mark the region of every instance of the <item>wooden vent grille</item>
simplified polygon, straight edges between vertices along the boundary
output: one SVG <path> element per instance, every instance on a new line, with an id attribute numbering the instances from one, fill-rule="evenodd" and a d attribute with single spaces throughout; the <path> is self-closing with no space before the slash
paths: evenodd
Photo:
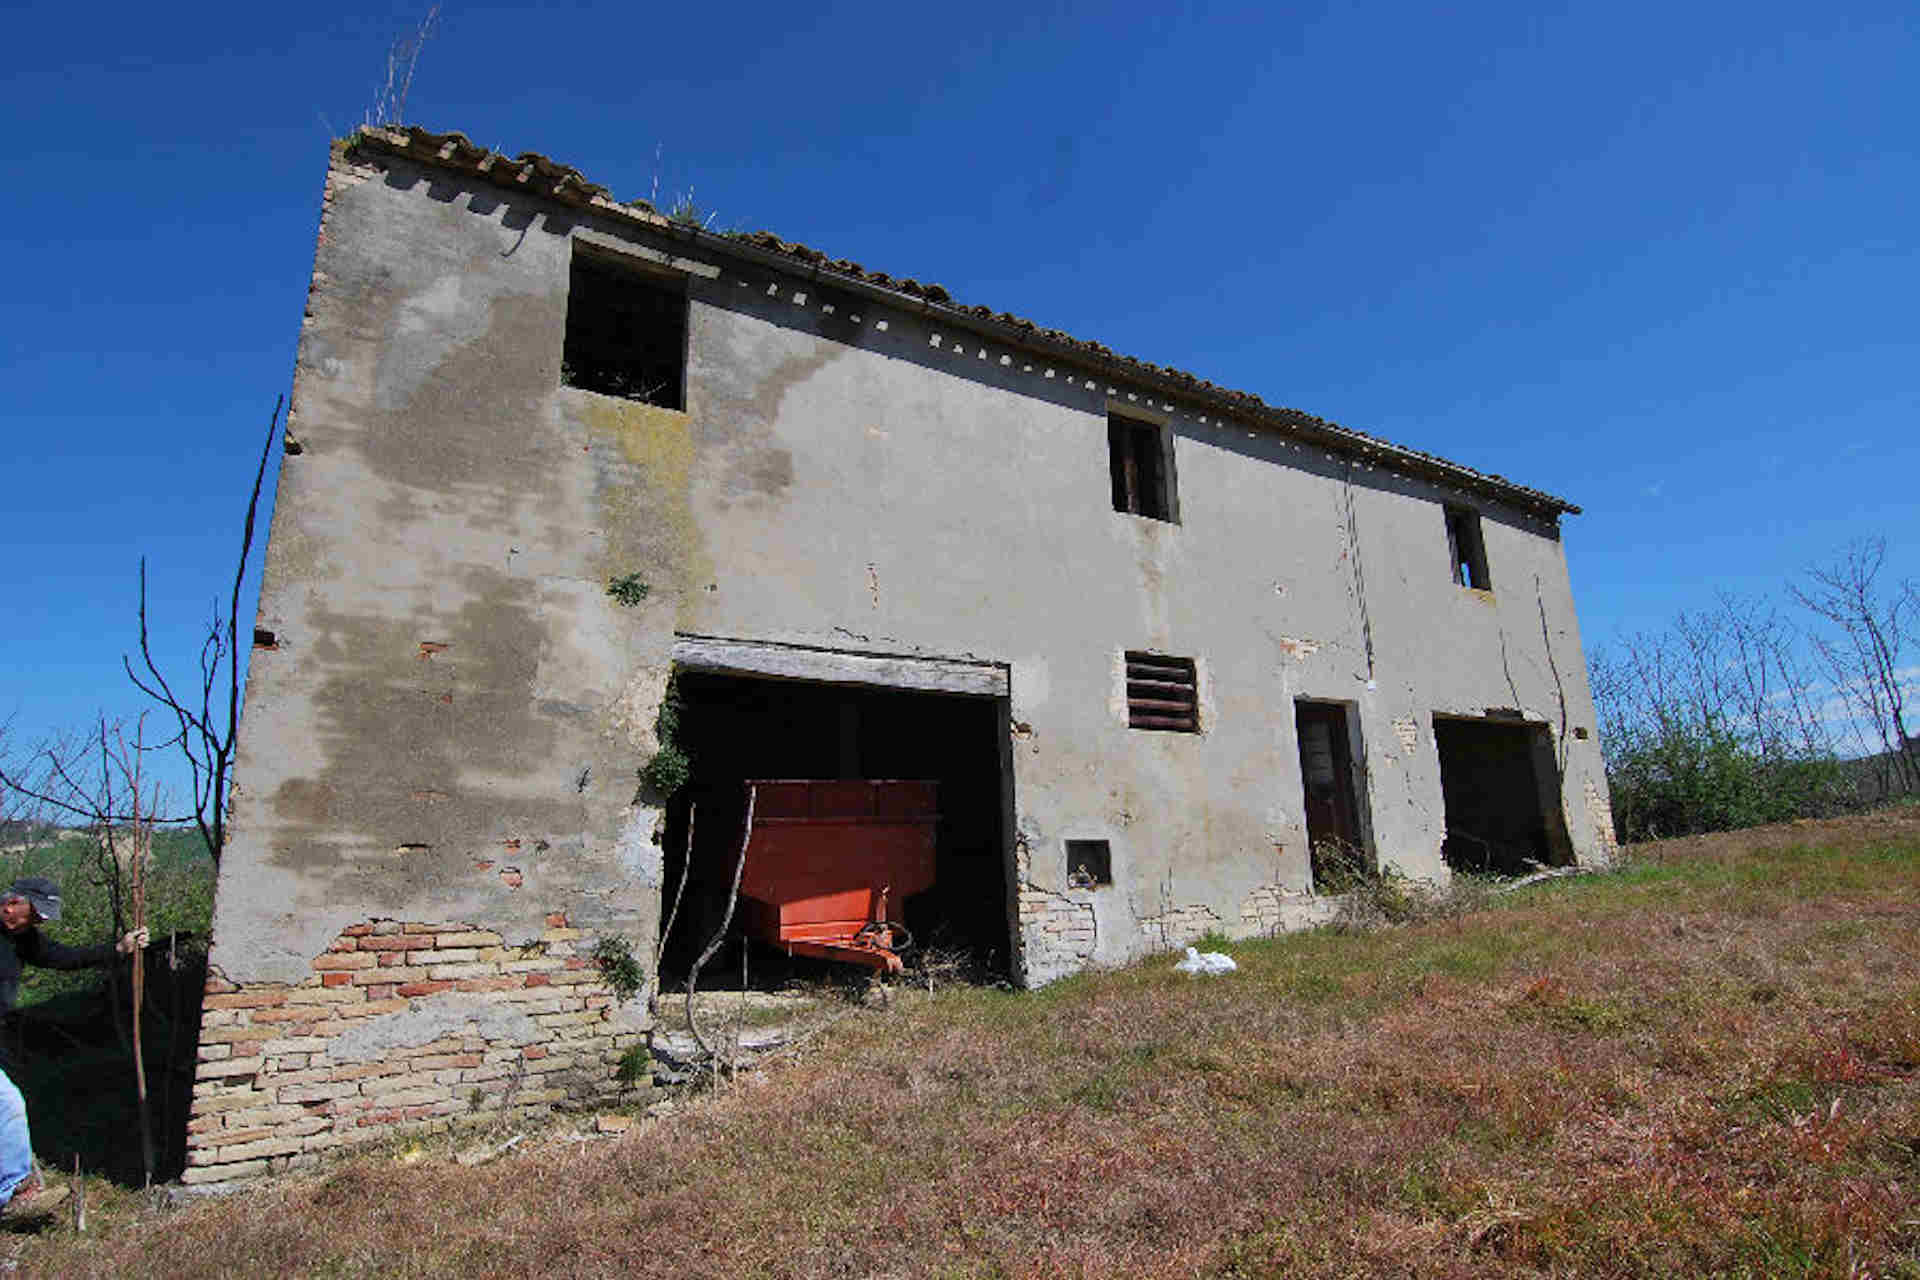
<path id="1" fill-rule="evenodd" d="M 1197 676 L 1193 660 L 1130 651 L 1125 654 L 1129 724 L 1131 728 L 1190 732 L 1198 732 Z"/>

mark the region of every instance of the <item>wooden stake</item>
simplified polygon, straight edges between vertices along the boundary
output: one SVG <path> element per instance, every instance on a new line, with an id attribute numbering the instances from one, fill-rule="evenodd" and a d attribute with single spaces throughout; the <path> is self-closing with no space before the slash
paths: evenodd
<path id="1" fill-rule="evenodd" d="M 144 1000 L 144 948 L 136 947 L 132 954 L 132 1050 L 137 1092 L 139 1125 L 146 1187 L 152 1187 L 155 1169 L 152 1127 L 142 1045 L 142 1015 Z M 129 874 L 133 929 L 138 932 L 146 924 L 144 872 L 151 841 L 151 822 L 143 819 L 141 808 L 140 756 L 143 735 L 137 733 L 132 760 L 132 824 Z"/>

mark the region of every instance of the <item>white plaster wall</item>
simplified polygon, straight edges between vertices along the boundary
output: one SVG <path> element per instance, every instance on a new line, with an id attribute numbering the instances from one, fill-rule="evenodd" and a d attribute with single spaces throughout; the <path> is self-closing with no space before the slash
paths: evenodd
<path id="1" fill-rule="evenodd" d="M 397 917 L 428 901 L 440 915 L 504 922 L 562 906 L 651 929 L 653 908 L 634 905 L 656 881 L 625 805 L 673 632 L 1008 662 L 1016 813 L 1010 853 L 1031 981 L 1177 944 L 1210 927 L 1233 935 L 1314 918 L 1293 714 L 1296 697 L 1351 702 L 1360 717 L 1367 808 L 1381 863 L 1441 879 L 1442 804 L 1431 717 L 1511 706 L 1555 729 L 1594 726 L 1565 561 L 1551 523 L 1387 471 L 1358 465 L 1063 363 L 709 251 L 692 277 L 686 411 L 644 444 L 607 445 L 598 398 L 557 386 L 571 238 L 683 252 L 647 232 L 390 162 L 385 171 L 341 170 L 297 382 L 293 431 L 311 446 L 283 474 L 259 616 L 289 647 L 257 659 L 241 739 L 234 843 L 223 875 L 215 958 L 271 977 L 370 900 Z M 1180 524 L 1110 510 L 1106 416 L 1110 403 L 1150 412 L 1174 431 Z M 1204 732 L 1194 736 L 1127 729 L 1119 654 L 1132 648 L 1194 657 L 1200 670 Z M 1566 735 L 1563 801 L 1578 856 L 1607 856 L 1599 742 Z M 542 863 L 540 893 L 514 897 L 466 869 L 516 832 L 569 841 L 580 857 Z M 1481 510 L 1494 591 L 1463 591 L 1450 578 L 1442 502 Z M 1063 840 L 1109 839 L 1116 883 L 1068 892 Z M 658 588 L 644 609 L 616 610 L 599 590 L 609 567 L 639 558 Z M 394 848 L 427 829 L 445 865 L 397 872 Z M 421 659 L 413 646 L 436 636 L 454 657 Z"/>

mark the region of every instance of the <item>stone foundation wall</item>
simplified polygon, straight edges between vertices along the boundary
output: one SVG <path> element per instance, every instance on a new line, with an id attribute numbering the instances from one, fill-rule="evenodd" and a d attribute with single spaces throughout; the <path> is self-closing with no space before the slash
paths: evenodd
<path id="1" fill-rule="evenodd" d="M 376 919 L 344 928 L 298 984 L 236 984 L 213 972 L 207 980 L 184 1183 L 209 1184 L 260 1176 L 316 1163 L 323 1153 L 406 1129 L 443 1128 L 463 1117 L 502 1112 L 538 1114 L 559 1106 L 610 1103 L 623 1091 L 615 1075 L 623 1053 L 641 1042 L 644 1024 L 617 1007 L 591 960 L 579 952 L 582 932 L 554 913 L 538 936 L 514 946 L 498 932 L 466 926 Z"/>

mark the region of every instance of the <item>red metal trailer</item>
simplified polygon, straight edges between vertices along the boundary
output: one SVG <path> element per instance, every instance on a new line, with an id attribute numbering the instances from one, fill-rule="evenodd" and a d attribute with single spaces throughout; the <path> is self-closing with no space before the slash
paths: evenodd
<path id="1" fill-rule="evenodd" d="M 740 890 L 740 908 L 747 934 L 792 953 L 861 965 L 886 973 L 900 973 L 903 967 L 896 949 L 906 943 L 905 927 L 888 918 L 890 904 L 897 913 L 907 898 L 934 885 L 937 782 L 880 780 L 760 780 L 747 783 L 755 797 Z"/>

